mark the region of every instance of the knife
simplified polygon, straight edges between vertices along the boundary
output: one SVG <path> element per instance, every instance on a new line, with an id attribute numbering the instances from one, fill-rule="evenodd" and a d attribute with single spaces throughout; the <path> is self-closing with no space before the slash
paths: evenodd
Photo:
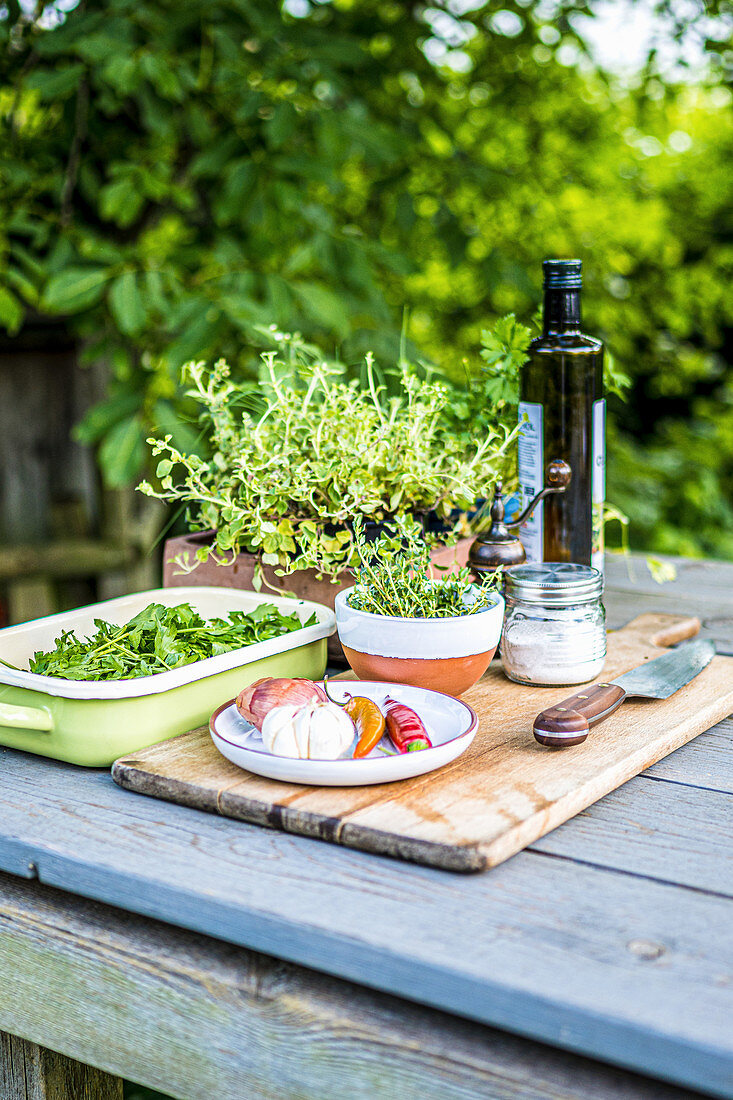
<path id="1" fill-rule="evenodd" d="M 546 747 L 561 748 L 580 744 L 586 740 L 590 729 L 615 712 L 628 697 L 651 699 L 666 699 L 697 676 L 709 664 L 716 651 L 713 641 L 698 639 L 681 644 L 671 651 L 620 676 L 610 682 L 591 685 L 539 714 L 533 724 L 534 738 Z"/>

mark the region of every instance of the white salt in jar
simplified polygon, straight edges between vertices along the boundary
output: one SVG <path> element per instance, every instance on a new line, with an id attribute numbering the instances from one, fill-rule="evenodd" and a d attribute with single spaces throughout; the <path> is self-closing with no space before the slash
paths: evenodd
<path id="1" fill-rule="evenodd" d="M 602 602 L 603 576 L 596 568 L 572 563 L 525 563 L 506 570 L 504 574 L 506 610 L 501 646 L 501 657 L 506 675 L 514 681 L 541 686 L 582 684 L 594 679 L 602 672 L 606 654 L 605 611 Z"/>

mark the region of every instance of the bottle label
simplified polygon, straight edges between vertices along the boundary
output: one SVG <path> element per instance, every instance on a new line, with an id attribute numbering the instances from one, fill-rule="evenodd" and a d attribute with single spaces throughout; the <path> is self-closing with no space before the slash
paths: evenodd
<path id="1" fill-rule="evenodd" d="M 591 565 L 603 572 L 604 568 L 604 528 L 603 515 L 605 499 L 606 433 L 606 403 L 604 399 L 593 402 L 592 419 L 592 471 L 591 494 L 592 522 L 592 542 Z"/>
<path id="2" fill-rule="evenodd" d="M 518 410 L 520 423 L 524 420 L 518 442 L 518 474 L 521 497 L 521 509 L 524 509 L 543 486 L 544 456 L 543 421 L 543 406 L 537 403 L 520 402 Z M 543 502 L 537 506 L 531 518 L 523 524 L 519 534 L 528 562 L 542 562 L 544 557 Z"/>

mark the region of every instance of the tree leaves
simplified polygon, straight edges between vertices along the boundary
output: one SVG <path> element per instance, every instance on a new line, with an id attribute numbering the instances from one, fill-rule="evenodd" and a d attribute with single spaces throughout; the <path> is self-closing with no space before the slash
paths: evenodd
<path id="1" fill-rule="evenodd" d="M 79 313 L 96 304 L 102 297 L 106 283 L 111 273 L 105 268 L 82 267 L 70 266 L 50 278 L 43 292 L 41 300 L 41 308 L 51 314 L 70 313 Z"/>
<path id="2" fill-rule="evenodd" d="M 131 271 L 125 271 L 112 282 L 109 293 L 111 310 L 121 332 L 127 335 L 134 336 L 141 332 L 146 322 L 146 312 L 143 299 L 140 292 L 136 274 Z"/>
<path id="3" fill-rule="evenodd" d="M 74 430 L 74 438 L 81 443 L 88 445 L 95 444 L 105 437 L 112 427 L 122 420 L 128 419 L 140 410 L 140 394 L 126 389 L 116 391 L 113 389 L 106 399 L 92 407 L 86 414 Z"/>
<path id="4" fill-rule="evenodd" d="M 304 305 L 309 316 L 315 321 L 318 326 L 337 332 L 343 339 L 348 333 L 348 327 L 343 296 L 325 286 L 310 282 L 295 282 L 293 287 Z"/>
<path id="5" fill-rule="evenodd" d="M 24 315 L 24 310 L 17 298 L 8 288 L 0 286 L 0 322 L 11 336 L 17 333 L 22 323 Z"/>
<path id="6" fill-rule="evenodd" d="M 223 170 L 223 185 L 213 204 L 214 215 L 219 225 L 227 225 L 234 221 L 241 221 L 241 213 L 255 182 L 257 173 L 256 165 L 248 158 L 236 158 L 228 163 Z"/>
<path id="7" fill-rule="evenodd" d="M 141 211 L 145 197 L 139 181 L 132 172 L 117 177 L 101 189 L 99 193 L 99 200 L 100 212 L 103 218 L 114 222 L 121 227 L 126 227 L 133 224 Z"/>
<path id="8" fill-rule="evenodd" d="M 42 100 L 51 101 L 62 100 L 75 91 L 84 72 L 84 66 L 80 64 L 74 64 L 47 70 L 38 70 L 30 74 L 27 79 L 27 86 L 35 90 Z"/>
<path id="9" fill-rule="evenodd" d="M 139 478 L 143 470 L 147 454 L 144 441 L 145 435 L 140 416 L 134 415 L 118 421 L 105 436 L 99 450 L 99 461 L 105 483 L 110 488 L 123 488 Z"/>
<path id="10" fill-rule="evenodd" d="M 293 134 L 296 128 L 298 119 L 294 107 L 289 103 L 281 103 L 275 108 L 272 118 L 266 122 L 264 129 L 266 141 L 272 149 L 280 149 Z"/>
<path id="11" fill-rule="evenodd" d="M 717 508 L 733 495 L 733 429 L 729 350 L 731 328 L 729 219 L 733 136 L 726 90 L 715 86 L 725 51 L 710 54 L 711 78 L 689 90 L 665 84 L 664 74 L 640 73 L 638 89 L 565 63 L 576 31 L 577 0 L 562 0 L 551 18 L 541 0 L 507 0 L 506 11 L 522 17 L 523 30 L 509 42 L 505 21 L 487 20 L 486 4 L 428 6 L 364 1 L 302 5 L 303 18 L 268 0 L 105 1 L 71 7 L 52 28 L 14 3 L 0 26 L 3 51 L 1 94 L 6 100 L 0 217 L 6 236 L 0 256 L 0 324 L 14 333 L 27 306 L 61 316 L 102 355 L 125 359 L 140 421 L 150 431 L 160 396 L 176 409 L 176 370 L 189 358 L 228 356 L 236 373 L 254 375 L 258 359 L 250 340 L 254 324 L 273 321 L 340 351 L 349 365 L 369 346 L 386 358 L 398 344 L 402 309 L 410 306 L 412 339 L 465 393 L 454 404 L 465 421 L 512 399 L 512 355 L 479 362 L 479 332 L 509 311 L 528 321 L 539 300 L 540 262 L 545 255 L 581 255 L 585 266 L 584 308 L 587 327 L 611 344 L 617 365 L 610 382 L 631 375 L 635 394 L 623 412 L 629 434 L 656 439 L 650 457 L 661 485 L 667 445 L 660 426 L 671 418 L 694 492 Z M 645 538 L 663 530 L 667 548 L 680 524 L 671 485 L 658 522 L 643 527 Z M 700 515 L 686 504 L 692 545 L 702 544 Z M 611 453 L 611 481 L 628 482 L 633 466 L 615 469 Z M 702 478 L 709 447 L 715 455 L 712 487 Z M 709 525 L 704 547 L 719 549 Z"/>

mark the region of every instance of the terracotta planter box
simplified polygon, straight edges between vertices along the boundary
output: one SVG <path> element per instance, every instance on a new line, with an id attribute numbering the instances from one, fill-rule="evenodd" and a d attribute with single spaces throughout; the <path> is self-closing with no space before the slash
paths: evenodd
<path id="1" fill-rule="evenodd" d="M 169 539 L 165 543 L 163 559 L 163 587 L 206 585 L 252 590 L 256 559 L 253 554 L 241 553 L 231 565 L 221 566 L 209 561 L 198 565 L 193 572 L 186 574 L 179 572 L 173 560 L 186 551 L 192 559 L 197 549 L 208 541 L 210 533 L 201 532 Z M 318 579 L 314 570 L 302 570 L 285 577 L 278 577 L 272 568 L 264 567 L 264 575 L 267 583 L 292 593 L 300 598 L 316 601 L 334 609 L 336 593 L 354 584 L 353 576 L 346 573 L 336 584 L 327 579 Z M 443 566 L 460 566 L 466 563 L 472 539 L 463 539 L 453 547 L 436 549 L 431 556 L 434 563 Z M 329 659 L 345 663 L 345 658 L 337 635 L 333 635 L 328 642 Z M 436 576 L 444 575 L 444 570 L 438 570 Z"/>

